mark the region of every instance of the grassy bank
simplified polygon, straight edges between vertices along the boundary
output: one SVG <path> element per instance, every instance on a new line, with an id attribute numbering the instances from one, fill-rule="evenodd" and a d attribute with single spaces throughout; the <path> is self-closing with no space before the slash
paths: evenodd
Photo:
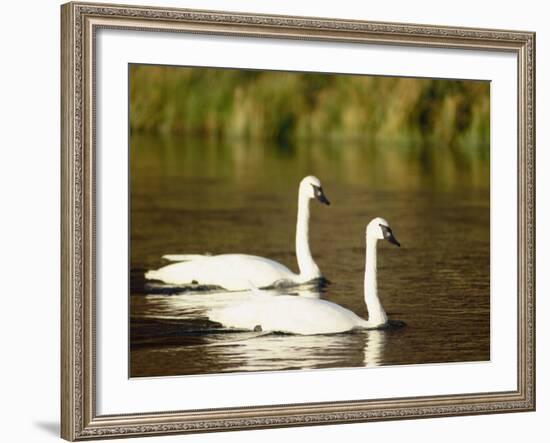
<path id="1" fill-rule="evenodd" d="M 302 139 L 373 139 L 423 141 L 464 145 L 489 145 L 489 82 L 322 74 L 132 65 L 130 69 L 130 123 L 132 131 L 156 133 L 174 133 L 217 138 L 234 137 L 245 139 L 269 139 L 283 142 Z"/>

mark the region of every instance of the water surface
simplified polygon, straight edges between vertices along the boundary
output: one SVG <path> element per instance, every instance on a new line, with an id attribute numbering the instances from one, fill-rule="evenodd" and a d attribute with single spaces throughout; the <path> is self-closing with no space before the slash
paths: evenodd
<path id="1" fill-rule="evenodd" d="M 331 143 L 320 141 L 281 145 L 173 137 L 132 135 L 130 151 L 131 189 L 131 216 L 130 375 L 134 377 L 293 369 L 303 369 L 431 363 L 486 361 L 490 358 L 489 333 L 489 162 L 488 147 L 418 146 L 410 143 L 352 142 Z M 311 202 L 310 238 L 312 254 L 330 283 L 321 296 L 367 317 L 362 295 L 365 255 L 364 232 L 366 224 L 377 215 L 387 219 L 402 247 L 379 241 L 378 256 L 378 292 L 390 318 L 406 322 L 406 327 L 377 331 L 362 331 L 331 335 L 307 336 L 227 331 L 207 319 L 208 308 L 245 299 L 251 294 L 195 291 L 165 294 L 147 289 L 142 272 L 163 266 L 162 255 L 172 253 L 247 253 L 273 258 L 297 272 L 294 245 L 298 182 L 309 173 L 319 177 L 332 206 Z"/>

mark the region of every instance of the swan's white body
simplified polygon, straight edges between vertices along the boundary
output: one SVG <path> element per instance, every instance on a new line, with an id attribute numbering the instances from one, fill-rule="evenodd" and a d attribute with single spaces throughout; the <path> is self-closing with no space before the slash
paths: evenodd
<path id="1" fill-rule="evenodd" d="M 231 291 L 250 289 L 251 286 L 259 288 L 280 284 L 301 284 L 314 279 L 323 277 L 311 254 L 309 244 L 309 199 L 316 198 L 328 205 L 328 201 L 322 192 L 321 184 L 318 179 L 312 176 L 307 176 L 301 181 L 299 190 L 297 223 L 296 232 L 296 254 L 300 273 L 296 274 L 285 266 L 273 260 L 257 256 L 242 254 L 200 255 L 166 255 L 162 258 L 176 262 L 156 270 L 148 271 L 144 276 L 150 280 L 159 280 L 165 283 L 180 285 L 198 284 L 208 286 L 218 286 Z"/>
<path id="2" fill-rule="evenodd" d="M 279 296 L 259 295 L 253 300 L 238 304 L 211 310 L 208 315 L 210 319 L 230 328 L 253 330 L 260 328 L 264 331 L 281 332 L 306 335 L 340 333 L 359 328 L 373 329 L 383 327 L 388 321 L 386 313 L 378 297 L 377 291 L 376 260 L 376 248 L 378 239 L 387 239 L 398 245 L 386 221 L 380 218 L 376 218 L 368 225 L 366 234 L 367 242 L 366 262 L 364 286 L 364 297 L 369 316 L 369 320 L 364 320 L 353 312 L 335 303 L 326 300 L 286 295 Z M 388 230 L 389 234 L 385 232 L 383 226 Z"/>
<path id="3" fill-rule="evenodd" d="M 211 320 L 218 322 L 227 327 L 239 329 L 254 330 L 260 327 L 262 331 L 280 332 L 305 335 L 340 333 L 348 331 L 356 327 L 369 328 L 369 322 L 359 317 L 353 312 L 327 300 L 288 295 L 270 296 L 259 296 L 257 300 L 250 301 L 213 310 L 208 315 Z"/>
<path id="4" fill-rule="evenodd" d="M 253 285 L 259 288 L 269 286 L 278 282 L 289 282 L 300 283 L 310 280 L 309 276 L 303 277 L 294 273 L 285 266 L 275 261 L 257 256 L 241 254 L 220 254 L 222 255 L 209 256 L 205 255 L 196 257 L 187 261 L 183 261 L 166 266 L 156 271 L 149 271 L 146 275 L 146 279 L 154 279 L 173 284 L 188 284 L 195 283 L 207 286 L 219 286 L 233 291 L 246 289 Z"/>

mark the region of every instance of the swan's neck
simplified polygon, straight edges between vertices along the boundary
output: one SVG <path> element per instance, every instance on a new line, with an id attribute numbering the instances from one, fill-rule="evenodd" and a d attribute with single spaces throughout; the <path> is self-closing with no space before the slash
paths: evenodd
<path id="1" fill-rule="evenodd" d="M 310 216 L 309 205 L 309 197 L 305 196 L 300 192 L 298 202 L 298 212 L 296 232 L 296 253 L 300 276 L 300 281 L 305 282 L 321 276 L 321 273 L 311 254 L 309 243 L 309 220 Z"/>
<path id="2" fill-rule="evenodd" d="M 367 240 L 366 253 L 366 260 L 364 284 L 364 293 L 365 303 L 369 314 L 368 321 L 369 326 L 379 326 L 385 324 L 387 321 L 387 315 L 378 297 L 377 288 L 377 238 L 372 238 Z"/>

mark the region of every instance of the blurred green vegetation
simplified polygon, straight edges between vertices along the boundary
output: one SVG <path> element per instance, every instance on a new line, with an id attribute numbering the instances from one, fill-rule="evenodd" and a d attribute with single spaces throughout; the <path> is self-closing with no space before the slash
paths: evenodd
<path id="1" fill-rule="evenodd" d="M 140 65 L 130 65 L 130 123 L 132 131 L 146 133 L 183 134 L 217 139 L 226 137 L 254 140 L 266 139 L 284 143 L 305 139 L 356 140 L 398 140 L 412 143 L 425 142 L 463 146 L 489 146 L 490 110 L 489 81 L 475 81 L 386 77 L 376 76 L 283 72 Z"/>

